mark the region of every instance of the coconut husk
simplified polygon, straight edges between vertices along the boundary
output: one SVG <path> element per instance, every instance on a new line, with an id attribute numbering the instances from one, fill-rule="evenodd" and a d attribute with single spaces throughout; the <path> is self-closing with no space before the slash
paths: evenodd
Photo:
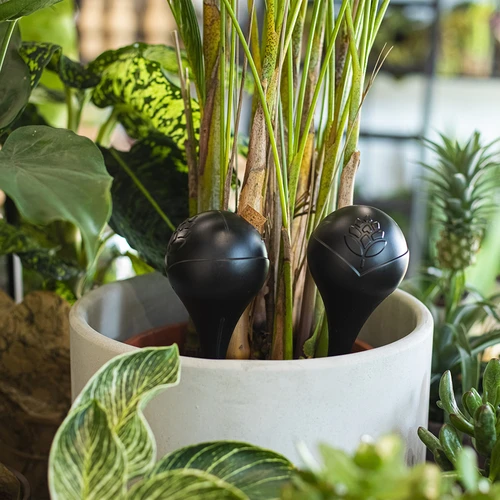
<path id="1" fill-rule="evenodd" d="M 0 461 L 24 474 L 30 483 L 34 500 L 48 499 L 47 475 L 48 457 L 52 441 L 56 431 L 67 413 L 71 403 L 70 381 L 69 334 L 69 304 L 57 295 L 50 292 L 33 292 L 26 296 L 23 303 L 17 305 L 4 293 L 0 291 Z"/>

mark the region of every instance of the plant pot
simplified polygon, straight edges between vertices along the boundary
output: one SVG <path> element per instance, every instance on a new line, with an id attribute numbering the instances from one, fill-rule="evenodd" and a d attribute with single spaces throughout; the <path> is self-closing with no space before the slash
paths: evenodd
<path id="1" fill-rule="evenodd" d="M 408 464 L 423 462 L 426 450 L 416 433 L 418 427 L 427 425 L 433 325 L 432 316 L 425 306 L 408 294 L 398 290 L 374 312 L 360 334 L 360 339 L 368 342 L 376 348 L 365 352 L 313 360 L 273 361 L 210 360 L 181 357 L 181 383 L 159 395 L 147 408 L 146 416 L 156 436 L 159 456 L 183 446 L 206 441 L 226 439 L 244 441 L 275 450 L 298 463 L 297 442 L 302 441 L 313 451 L 321 441 L 352 452 L 366 433 L 374 438 L 390 432 L 398 432 L 406 442 Z M 73 397 L 78 394 L 93 374 L 112 357 L 138 349 L 122 342 L 140 332 L 167 324 L 175 324 L 187 321 L 187 313 L 165 278 L 156 273 L 100 287 L 77 302 L 70 314 L 72 381 Z"/>
<path id="2" fill-rule="evenodd" d="M 179 346 L 180 352 L 183 352 L 183 348 L 188 329 L 188 322 L 176 324 L 160 326 L 162 327 L 153 328 L 134 336 L 131 338 L 126 340 L 125 343 L 129 345 L 141 348 L 148 347 L 169 346 L 175 343 Z M 366 342 L 365 342 L 357 338 L 352 350 L 353 353 L 366 351 L 374 348 Z"/>

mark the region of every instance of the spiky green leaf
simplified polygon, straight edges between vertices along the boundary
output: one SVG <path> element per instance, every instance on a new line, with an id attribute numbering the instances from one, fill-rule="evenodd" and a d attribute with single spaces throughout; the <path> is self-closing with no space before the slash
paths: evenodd
<path id="1" fill-rule="evenodd" d="M 75 409 L 64 422 L 57 432 L 51 449 L 49 467 L 49 482 L 52 500 L 124 500 L 126 493 L 126 473 L 127 461 L 124 447 L 112 429 L 105 411 L 96 400 L 90 400 Z"/>
<path id="2" fill-rule="evenodd" d="M 179 383 L 180 378 L 179 369 L 179 349 L 175 346 L 159 349 L 153 348 L 145 349 L 115 358 L 97 372 L 73 404 L 75 408 L 86 404 L 92 400 L 96 400 L 107 414 L 112 431 L 116 433 L 124 446 L 127 459 L 127 475 L 129 479 L 147 473 L 154 464 L 156 452 L 156 444 L 151 430 L 143 414 L 144 406 L 160 392 Z"/>
<path id="3" fill-rule="evenodd" d="M 280 491 L 285 483 L 289 481 L 294 468 L 288 460 L 279 454 L 249 444 L 236 442 L 213 442 L 185 447 L 168 455 L 157 463 L 150 475 L 151 476 L 172 470 L 183 469 L 195 469 L 205 471 L 234 486 L 242 491 L 251 500 L 265 499 L 269 500 L 279 498 Z"/>
<path id="4" fill-rule="evenodd" d="M 42 126 L 30 126 L 17 129 L 8 137 L 0 153 L 0 186 L 14 201 L 22 216 L 30 223 L 44 225 L 56 220 L 64 220 L 72 223 L 80 229 L 85 243 L 89 264 L 95 257 L 99 242 L 99 237 L 111 214 L 111 202 L 110 189 L 112 180 L 106 171 L 102 155 L 93 142 L 70 131 Z"/>

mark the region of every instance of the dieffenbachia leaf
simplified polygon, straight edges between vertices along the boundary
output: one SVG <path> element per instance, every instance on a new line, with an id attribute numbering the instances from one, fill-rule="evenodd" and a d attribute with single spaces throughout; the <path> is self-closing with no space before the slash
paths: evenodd
<path id="1" fill-rule="evenodd" d="M 93 262 L 98 248 L 100 234 L 107 223 L 111 214 L 111 201 L 110 190 L 112 180 L 106 170 L 102 154 L 91 140 L 77 135 L 70 131 L 42 126 L 29 126 L 17 129 L 9 135 L 0 153 L 0 186 L 14 201 L 20 213 L 28 222 L 38 225 L 44 225 L 56 220 L 64 220 L 72 223 L 80 229 L 84 241 L 89 263 Z"/>
<path id="2" fill-rule="evenodd" d="M 279 454 L 249 444 L 237 442 L 214 442 L 185 447 L 166 456 L 156 464 L 149 477 L 153 477 L 164 472 L 181 469 L 194 469 L 204 471 L 232 485 L 240 490 L 251 500 L 265 499 L 269 500 L 279 498 L 281 489 L 291 478 L 294 468 L 288 460 Z"/>
<path id="3" fill-rule="evenodd" d="M 143 409 L 148 402 L 160 392 L 179 383 L 180 375 L 179 349 L 175 345 L 171 347 L 142 349 L 137 352 L 123 355 L 113 359 L 94 375 L 82 392 L 74 402 L 73 409 L 87 404 L 95 399 L 106 413 L 112 430 L 124 445 L 127 459 L 127 479 L 147 473 L 154 464 L 156 452 L 156 444 L 151 430 L 143 414 Z"/>
<path id="4" fill-rule="evenodd" d="M 113 430 L 107 414 L 97 401 L 90 400 L 85 404 L 78 407 L 67 417 L 57 432 L 51 450 L 49 464 L 49 483 L 51 498 L 55 500 L 124 500 L 126 493 L 126 469 L 127 465 L 125 448 Z"/>
<path id="5" fill-rule="evenodd" d="M 42 76 L 43 72 L 46 68 L 57 73 L 62 83 L 70 87 L 81 89 L 91 88 L 98 84 L 99 80 L 99 76 L 88 70 L 82 65 L 63 55 L 62 49 L 59 45 L 42 42 L 24 42 L 20 48 L 19 53 L 29 68 L 31 76 L 31 82 L 32 88 L 36 88 Z"/>
<path id="6" fill-rule="evenodd" d="M 168 217 L 173 227 L 177 227 L 189 215 L 188 200 L 188 180 L 187 173 L 178 170 L 182 160 L 182 153 L 165 138 L 160 136 L 149 140 L 138 141 L 128 153 L 102 149 L 109 174 L 115 179 L 112 186 L 113 208 L 110 224 L 113 230 L 126 239 L 131 247 L 135 249 L 148 264 L 160 272 L 164 270 L 165 251 L 173 231 L 158 210 Z M 140 188 L 139 183 L 146 190 L 148 197 Z M 158 203 L 156 208 L 151 201 Z"/>
<path id="7" fill-rule="evenodd" d="M 247 496 L 236 488 L 220 479 L 205 472 L 198 470 L 181 469 L 165 472 L 141 481 L 132 488 L 127 496 L 127 500 L 160 500 L 164 499 L 181 500 L 248 500 Z"/>
<path id="8" fill-rule="evenodd" d="M 0 0 L 0 22 L 5 21 L 12 21 L 31 14 L 44 8 L 49 7 L 61 1 L 62 0 Z"/>
<path id="9" fill-rule="evenodd" d="M 9 224 L 4 220 L 0 218 L 0 255 L 15 254 L 19 256 L 24 266 L 38 272 L 46 278 L 50 278 L 59 281 L 67 281 L 81 274 L 83 270 L 79 269 L 76 265 L 72 265 L 61 260 L 55 254 L 55 249 L 45 247 L 39 242 L 28 234 L 21 228 Z"/>
<path id="10" fill-rule="evenodd" d="M 30 80 L 30 71 L 18 52 L 21 42 L 19 30 L 16 28 L 10 42 L 0 76 L 0 131 L 5 129 L 16 120 L 27 104 L 31 93 Z M 0 41 L 3 40 L 7 30 L 9 22 L 0 22 Z"/>
<path id="11" fill-rule="evenodd" d="M 180 89 L 171 83 L 160 63 L 146 58 L 139 54 L 127 54 L 127 57 L 117 59 L 103 71 L 101 80 L 94 90 L 92 96 L 92 100 L 95 105 L 102 108 L 112 106 L 118 114 L 118 118 L 131 137 L 138 139 L 145 138 L 154 133 L 158 133 L 167 137 L 174 142 L 181 151 L 185 151 L 185 144 L 188 138 L 187 132 L 185 108 Z M 195 133 L 198 133 L 200 125 L 200 112 L 198 103 L 193 100 L 191 104 Z"/>

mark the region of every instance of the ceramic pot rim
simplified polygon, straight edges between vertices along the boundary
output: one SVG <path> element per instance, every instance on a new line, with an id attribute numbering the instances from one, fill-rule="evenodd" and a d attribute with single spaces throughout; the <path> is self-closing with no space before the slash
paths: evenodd
<path id="1" fill-rule="evenodd" d="M 266 361 L 252 360 L 219 360 L 203 359 L 181 356 L 182 367 L 197 370 L 203 370 L 212 369 L 234 371 L 285 371 L 327 369 L 331 366 L 338 367 L 359 364 L 370 364 L 372 360 L 397 356 L 401 353 L 414 350 L 417 346 L 425 342 L 428 337 L 432 335 L 433 330 L 432 326 L 433 320 L 431 313 L 424 304 L 406 292 L 398 290 L 394 293 L 402 307 L 413 309 L 415 320 L 415 328 L 404 337 L 391 343 L 367 351 L 325 358 L 281 361 L 273 360 Z M 134 351 L 138 348 L 110 338 L 97 331 L 88 324 L 86 311 L 94 304 L 104 299 L 109 287 L 123 286 L 124 281 L 103 286 L 80 299 L 72 308 L 70 314 L 70 324 L 75 333 L 104 350 L 116 355 Z"/>

